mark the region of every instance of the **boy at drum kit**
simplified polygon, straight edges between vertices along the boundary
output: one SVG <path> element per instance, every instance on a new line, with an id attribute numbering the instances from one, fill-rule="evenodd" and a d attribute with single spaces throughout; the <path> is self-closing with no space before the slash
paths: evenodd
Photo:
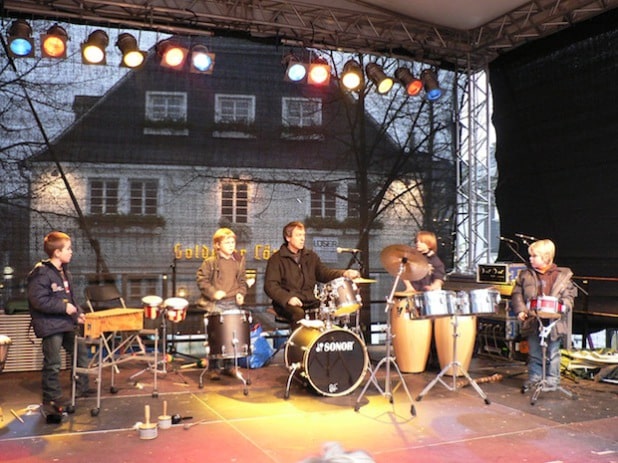
<path id="1" fill-rule="evenodd" d="M 329 269 L 321 260 L 317 253 L 305 248 L 306 233 L 304 223 L 294 221 L 285 225 L 283 229 L 283 236 L 284 242 L 278 251 L 271 256 L 267 263 L 265 274 L 264 292 L 272 299 L 273 307 L 277 315 L 289 321 L 294 328 L 300 320 L 305 319 L 306 311 L 320 307 L 320 301 L 317 297 L 314 290 L 317 283 L 327 283 L 338 278 L 343 277 L 352 280 L 360 277 L 360 272 L 354 269 L 340 270 Z"/>
<path id="2" fill-rule="evenodd" d="M 521 324 L 521 336 L 526 337 L 529 347 L 528 372 L 528 378 L 522 387 L 522 393 L 534 387 L 545 379 L 543 390 L 559 390 L 560 374 L 560 340 L 568 334 L 567 314 L 572 310 L 577 291 L 571 279 L 573 273 L 569 268 L 559 267 L 554 263 L 555 251 L 555 245 L 551 240 L 545 239 L 533 242 L 528 248 L 530 267 L 519 271 L 512 293 L 511 300 L 518 319 Z M 543 355 L 540 332 L 545 325 L 542 321 L 547 318 L 553 324 L 549 333 L 546 348 L 546 377 L 543 379 Z M 544 298 L 555 301 L 559 306 L 560 310 L 547 314 L 533 308 L 538 300 Z"/>
<path id="3" fill-rule="evenodd" d="M 213 234 L 213 247 L 215 251 L 215 255 L 205 259 L 197 272 L 196 280 L 202 296 L 198 304 L 209 314 L 223 312 L 231 310 L 236 310 L 243 305 L 247 289 L 245 270 L 245 257 L 236 250 L 236 234 L 228 228 L 220 228 Z M 220 380 L 219 369 L 228 376 L 237 377 L 238 373 L 235 369 L 233 359 L 225 359 L 221 361 L 216 359 L 209 364 L 210 380 Z"/>
<path id="4" fill-rule="evenodd" d="M 42 373 L 42 396 L 44 409 L 52 413 L 61 413 L 69 401 L 62 397 L 59 376 L 61 365 L 61 347 L 72 356 L 74 352 L 75 339 L 77 326 L 85 321 L 84 313 L 75 300 L 71 275 L 67 268 L 73 253 L 70 236 L 58 231 L 53 231 L 44 237 L 44 249 L 49 258 L 38 262 L 27 277 L 27 293 L 32 326 L 37 337 L 42 339 L 43 364 Z M 76 380 L 78 398 L 89 394 L 89 379 L 87 374 L 78 374 Z M 77 351 L 77 367 L 87 367 L 89 362 L 87 350 L 81 343 Z"/>

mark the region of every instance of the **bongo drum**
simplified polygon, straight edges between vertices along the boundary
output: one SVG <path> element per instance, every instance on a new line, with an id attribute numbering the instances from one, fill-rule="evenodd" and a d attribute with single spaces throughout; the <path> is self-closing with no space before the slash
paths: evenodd
<path id="1" fill-rule="evenodd" d="M 177 297 L 173 297 L 165 300 L 163 304 L 166 311 L 166 318 L 170 321 L 176 323 L 184 321 L 186 317 L 187 308 L 189 303 L 186 299 Z"/>
<path id="2" fill-rule="evenodd" d="M 149 295 L 142 298 L 142 302 L 144 311 L 144 317 L 148 319 L 154 320 L 158 317 L 160 313 L 161 305 L 163 301 L 161 297 L 152 295 Z"/>

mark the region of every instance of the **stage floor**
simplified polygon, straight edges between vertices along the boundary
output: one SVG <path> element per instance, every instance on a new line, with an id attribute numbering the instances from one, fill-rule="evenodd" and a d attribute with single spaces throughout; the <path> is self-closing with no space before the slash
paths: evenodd
<path id="1" fill-rule="evenodd" d="M 4 462 L 132 462 L 148 460 L 160 462 L 208 462 L 294 463 L 323 455 L 325 444 L 335 442 L 346 452 L 363 451 L 376 462 L 618 462 L 618 385 L 563 378 L 562 385 L 575 396 L 571 399 L 561 392 L 542 392 L 533 406 L 530 394 L 521 394 L 520 387 L 525 377 L 525 364 L 498 358 L 473 358 L 468 372 L 475 380 L 499 373 L 503 380 L 478 384 L 490 404 L 470 385 L 450 390 L 440 382 L 426 390 L 439 373 L 436 367 L 422 373 L 404 375 L 412 400 L 398 384 L 398 375 L 391 370 L 392 401 L 375 387 L 385 387 L 385 368 L 377 369 L 375 381 L 361 394 L 373 367 L 354 390 L 343 396 L 317 395 L 294 380 L 287 401 L 284 394 L 288 373 L 281 351 L 263 368 L 243 372 L 251 381 L 246 396 L 238 379 L 223 376 L 216 383 L 205 376 L 204 387 L 199 387 L 200 369 L 179 369 L 180 359 L 167 366 L 167 374 L 158 376 L 157 392 L 153 398 L 153 373 L 147 371 L 131 382 L 127 379 L 145 366 L 138 360 L 122 364 L 115 382 L 118 392 L 110 394 L 110 370 L 104 368 L 101 407 L 96 417 L 91 412 L 96 406 L 96 397 L 77 399 L 76 413 L 65 416 L 60 424 L 48 424 L 36 408 L 40 398 L 40 373 L 0 373 L 0 405 L 4 412 L 0 425 L 0 460 Z M 164 400 L 168 405 L 168 414 L 186 418 L 169 429 L 135 430 L 136 423 L 144 422 L 145 405 L 149 405 L 154 423 L 162 413 Z M 373 366 L 384 357 L 384 347 L 368 348 Z M 70 395 L 69 372 L 62 372 L 65 394 Z M 453 385 L 452 377 L 444 375 L 445 384 Z"/>

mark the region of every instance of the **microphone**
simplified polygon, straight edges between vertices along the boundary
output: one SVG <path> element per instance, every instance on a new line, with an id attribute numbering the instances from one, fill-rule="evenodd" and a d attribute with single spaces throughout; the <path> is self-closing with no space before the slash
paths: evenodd
<path id="1" fill-rule="evenodd" d="M 361 250 L 356 248 L 347 248 L 337 247 L 336 250 L 337 253 L 342 253 L 346 252 L 353 253 L 357 253 L 361 252 Z"/>
<path id="2" fill-rule="evenodd" d="M 535 241 L 538 241 L 539 239 L 532 236 L 523 234 L 515 233 L 515 236 L 519 238 L 524 239 Z"/>
<path id="3" fill-rule="evenodd" d="M 504 241 L 513 244 L 518 244 L 518 243 L 511 239 L 501 236 L 498 238 L 502 241 Z"/>

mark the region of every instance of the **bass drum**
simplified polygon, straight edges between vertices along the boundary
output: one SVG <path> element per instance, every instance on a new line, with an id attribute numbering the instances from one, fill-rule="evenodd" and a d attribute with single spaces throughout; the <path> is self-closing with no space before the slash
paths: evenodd
<path id="1" fill-rule="evenodd" d="M 368 367 L 368 357 L 366 347 L 360 338 L 352 331 L 334 326 L 327 330 L 314 327 L 301 326 L 293 332 L 288 341 L 284 352 L 285 362 L 287 367 L 297 366 L 295 375 L 310 388 L 320 394 L 333 397 L 345 395 L 355 390 L 361 383 Z"/>

